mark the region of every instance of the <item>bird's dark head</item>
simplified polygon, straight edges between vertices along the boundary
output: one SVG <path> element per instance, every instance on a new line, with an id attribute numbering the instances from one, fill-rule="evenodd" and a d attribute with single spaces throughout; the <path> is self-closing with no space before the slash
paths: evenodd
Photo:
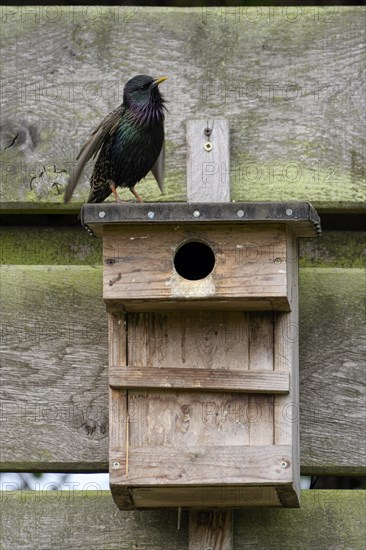
<path id="1" fill-rule="evenodd" d="M 139 122 L 146 122 L 149 118 L 151 121 L 165 118 L 163 112 L 165 108 L 164 105 L 165 101 L 159 90 L 159 85 L 167 79 L 167 77 L 163 77 L 155 79 L 146 75 L 138 75 L 127 82 L 124 89 L 123 100 L 123 104 L 134 113 L 136 114 Z"/>

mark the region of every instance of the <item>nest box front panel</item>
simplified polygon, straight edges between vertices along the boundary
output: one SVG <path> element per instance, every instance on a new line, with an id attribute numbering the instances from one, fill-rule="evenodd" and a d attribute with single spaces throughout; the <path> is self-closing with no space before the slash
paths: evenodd
<path id="1" fill-rule="evenodd" d="M 280 224 L 235 226 L 227 224 L 198 226 L 184 224 L 180 225 L 130 225 L 122 227 L 104 227 L 104 278 L 103 282 L 104 298 L 110 309 L 122 307 L 128 311 L 155 311 L 180 307 L 189 308 L 204 308 L 239 309 L 248 308 L 258 310 L 269 309 L 289 310 L 287 271 L 287 236 L 286 227 Z"/>
<path id="2" fill-rule="evenodd" d="M 282 325 L 289 313 L 238 311 L 186 311 L 110 314 L 112 330 L 111 343 L 115 350 L 111 357 L 110 374 L 111 398 L 111 487 L 117 502 L 121 507 L 212 506 L 283 506 L 283 496 L 278 496 L 278 487 L 286 486 L 291 498 L 291 505 L 297 502 L 294 480 L 292 439 L 293 424 L 287 425 L 282 436 L 283 405 L 294 399 L 289 373 L 293 367 L 287 355 L 289 350 L 278 343 L 283 334 Z M 231 379 L 236 371 L 242 382 L 236 391 L 222 391 L 216 376 L 220 371 L 225 379 Z M 258 376 L 252 388 L 246 386 L 246 374 Z M 277 386 L 277 376 L 287 379 L 287 384 Z M 266 387 L 260 383 L 273 378 L 275 382 Z M 160 378 L 164 372 L 168 373 L 165 381 Z M 128 492 L 128 498 L 121 492 L 124 487 Z M 140 376 L 134 379 L 137 368 Z"/>

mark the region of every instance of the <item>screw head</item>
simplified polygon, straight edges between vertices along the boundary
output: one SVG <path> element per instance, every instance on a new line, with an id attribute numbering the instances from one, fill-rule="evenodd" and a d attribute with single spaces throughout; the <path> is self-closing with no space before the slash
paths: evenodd
<path id="1" fill-rule="evenodd" d="M 240 209 L 237 211 L 237 216 L 241 218 L 242 217 L 244 216 L 244 211 Z"/>
<path id="2" fill-rule="evenodd" d="M 283 460 L 283 462 L 282 460 L 280 464 L 281 468 L 283 468 L 284 469 L 288 467 L 289 463 L 287 461 Z"/>
<path id="3" fill-rule="evenodd" d="M 105 211 L 100 211 L 98 214 L 98 216 L 102 219 L 104 218 L 106 214 Z"/>
<path id="4" fill-rule="evenodd" d="M 208 152 L 210 152 L 213 148 L 213 146 L 211 142 L 207 141 L 204 145 L 204 149 Z"/>
<path id="5" fill-rule="evenodd" d="M 293 210 L 289 208 L 289 209 L 286 210 L 286 214 L 287 216 L 291 216 L 293 214 Z"/>
<path id="6" fill-rule="evenodd" d="M 154 212 L 150 211 L 149 211 L 147 215 L 149 219 L 153 219 L 155 215 Z"/>
<path id="7" fill-rule="evenodd" d="M 200 212 L 197 210 L 193 212 L 193 216 L 197 218 L 198 217 L 200 217 Z"/>
<path id="8" fill-rule="evenodd" d="M 121 464 L 117 461 L 115 461 L 114 463 L 113 461 L 113 466 L 114 468 L 118 468 L 120 465 Z"/>

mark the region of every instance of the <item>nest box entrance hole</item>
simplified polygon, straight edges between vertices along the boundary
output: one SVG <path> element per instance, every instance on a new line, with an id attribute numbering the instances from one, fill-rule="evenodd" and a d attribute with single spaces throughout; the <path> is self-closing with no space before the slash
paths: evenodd
<path id="1" fill-rule="evenodd" d="M 202 241 L 195 240 L 191 240 L 180 245 L 174 255 L 174 266 L 177 273 L 186 280 L 201 280 L 208 276 L 214 268 L 215 264 L 215 255 L 210 245 Z"/>

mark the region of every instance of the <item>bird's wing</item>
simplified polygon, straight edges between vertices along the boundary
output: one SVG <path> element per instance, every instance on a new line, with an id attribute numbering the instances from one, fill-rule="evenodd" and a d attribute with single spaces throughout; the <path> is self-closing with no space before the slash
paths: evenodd
<path id="1" fill-rule="evenodd" d="M 158 158 L 157 159 L 151 171 L 162 193 L 164 193 L 164 183 L 165 161 L 165 143 L 163 142 L 162 148 Z"/>
<path id="2" fill-rule="evenodd" d="M 123 105 L 121 105 L 108 115 L 104 119 L 98 127 L 94 131 L 86 142 L 82 147 L 77 157 L 77 163 L 71 172 L 68 184 L 66 188 L 64 199 L 65 203 L 69 202 L 86 164 L 92 157 L 95 157 L 101 148 L 107 136 L 113 134 L 118 126 L 124 111 Z"/>

